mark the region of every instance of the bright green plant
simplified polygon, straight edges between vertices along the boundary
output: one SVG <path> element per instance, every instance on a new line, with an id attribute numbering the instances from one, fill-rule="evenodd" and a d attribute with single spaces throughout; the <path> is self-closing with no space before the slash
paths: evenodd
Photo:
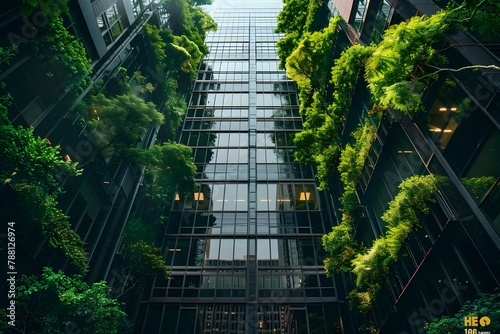
<path id="1" fill-rule="evenodd" d="M 500 329 L 500 294 L 498 291 L 493 293 L 483 293 L 479 294 L 477 299 L 471 301 L 467 301 L 455 315 L 451 316 L 445 316 L 434 319 L 432 322 L 426 324 L 425 328 L 428 334 L 449 334 L 460 333 L 464 331 L 464 317 L 475 316 L 480 318 L 483 316 L 487 316 L 491 321 L 489 325 L 481 328 L 482 331 L 492 333 L 497 333 Z"/>
<path id="2" fill-rule="evenodd" d="M 79 235 L 72 229 L 69 221 L 69 217 L 64 214 L 62 210 L 58 208 L 57 193 L 49 194 L 36 184 L 30 185 L 17 185 L 12 188 L 18 192 L 18 200 L 21 213 L 24 222 L 31 226 L 40 227 L 42 232 L 43 236 L 48 238 L 49 245 L 53 248 L 62 250 L 66 256 L 70 259 L 73 266 L 81 273 L 86 273 L 88 260 L 84 247 L 84 243 Z"/>
<path id="3" fill-rule="evenodd" d="M 73 277 L 65 275 L 62 271 L 55 272 L 50 268 L 44 267 L 41 277 L 33 276 L 23 276 L 17 288 L 16 301 L 16 310 L 18 314 L 16 325 L 16 329 L 23 333 L 38 333 L 42 334 L 59 333 L 76 330 L 80 333 L 87 334 L 113 334 L 124 333 L 128 331 L 127 317 L 118 301 L 106 297 L 110 289 L 105 282 L 94 283 L 90 286 L 77 276 Z"/>
<path id="4" fill-rule="evenodd" d="M 357 254 L 352 262 L 353 266 L 352 272 L 356 275 L 356 281 L 357 291 L 361 293 L 366 292 L 370 295 L 369 301 L 374 301 L 380 290 L 387 280 L 387 276 L 391 265 L 398 260 L 400 250 L 403 244 L 411 232 L 419 228 L 419 215 L 429 213 L 428 203 L 433 201 L 433 194 L 437 190 L 436 181 L 433 175 L 420 176 L 416 175 L 405 179 L 399 186 L 399 192 L 389 204 L 388 208 L 383 214 L 382 218 L 387 224 L 387 231 L 384 237 L 375 240 L 371 248 L 365 252 Z"/>
<path id="5" fill-rule="evenodd" d="M 327 75 L 329 71 L 332 58 L 331 51 L 336 34 L 336 29 L 340 19 L 336 17 L 330 20 L 329 26 L 319 31 L 311 33 L 306 33 L 296 48 L 286 60 L 286 69 L 287 75 L 297 83 L 298 87 L 301 92 L 306 92 L 310 94 L 319 91 L 324 92 L 328 80 Z M 301 99 L 301 105 L 303 109 L 307 105 L 305 99 Z"/>
<path id="6" fill-rule="evenodd" d="M 60 16 L 53 16 L 48 18 L 48 23 L 36 38 L 29 43 L 35 54 L 39 59 L 50 62 L 53 66 L 56 73 L 62 78 L 66 79 L 66 85 L 80 91 L 87 87 L 90 82 L 91 67 L 91 63 L 87 56 L 83 44 L 67 31 L 64 25 L 63 20 Z"/>
<path id="7" fill-rule="evenodd" d="M 141 98 L 130 93 L 112 98 L 108 98 L 101 94 L 94 97 L 91 107 L 87 114 L 88 126 L 92 129 L 99 146 L 99 150 L 94 153 L 89 161 L 93 159 L 97 153 L 102 152 L 107 158 L 116 157 L 123 157 L 127 155 L 129 150 L 136 147 L 138 143 L 149 130 L 154 127 L 162 124 L 164 120 L 164 116 L 156 110 L 155 105 L 151 102 L 146 102 Z"/>
<path id="8" fill-rule="evenodd" d="M 355 211 L 359 205 L 355 189 L 356 182 L 360 174 L 373 139 L 375 129 L 367 119 L 364 126 L 359 128 L 351 134 L 355 140 L 354 145 L 347 144 L 340 156 L 340 162 L 338 168 L 343 188 L 343 192 L 340 199 L 342 206 L 342 215 L 341 222 L 338 226 L 334 226 L 331 232 L 323 236 L 322 240 L 324 248 L 328 255 L 324 261 L 325 269 L 330 276 L 335 272 L 352 270 L 352 261 L 360 249 L 360 245 L 354 240 L 354 221 Z"/>
<path id="9" fill-rule="evenodd" d="M 149 194 L 154 197 L 159 196 L 172 199 L 175 192 L 182 194 L 191 193 L 195 185 L 194 179 L 196 171 L 196 167 L 193 160 L 191 148 L 182 144 L 171 142 L 166 142 L 161 145 L 155 145 L 147 149 L 132 149 L 130 152 L 130 158 L 138 164 L 145 165 L 151 176 L 151 180 L 148 181 L 145 187 L 150 189 Z"/>
<path id="10" fill-rule="evenodd" d="M 81 173 L 76 164 L 63 158 L 58 147 L 54 147 L 45 139 L 35 136 L 32 128 L 15 127 L 8 121 L 5 109 L 0 115 L 0 154 L 2 158 L 0 162 L 0 182 L 7 184 L 20 196 L 18 201 L 25 228 L 35 226 L 41 229 L 43 236 L 47 237 L 50 245 L 54 248 L 62 250 L 67 257 L 71 259 L 73 265 L 81 272 L 86 272 L 87 260 L 87 255 L 84 249 L 82 240 L 77 233 L 72 230 L 67 216 L 58 208 L 57 196 L 61 193 L 60 180 L 61 176 L 75 176 Z"/>

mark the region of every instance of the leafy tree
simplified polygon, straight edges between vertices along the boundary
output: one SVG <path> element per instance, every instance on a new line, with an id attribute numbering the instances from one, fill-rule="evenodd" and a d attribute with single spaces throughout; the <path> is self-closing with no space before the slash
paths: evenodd
<path id="1" fill-rule="evenodd" d="M 155 145 L 147 149 L 131 149 L 131 157 L 136 163 L 144 165 L 151 174 L 152 179 L 145 186 L 151 189 L 150 196 L 158 196 L 171 199 L 176 191 L 181 194 L 186 194 L 191 192 L 194 188 L 195 184 L 194 179 L 196 171 L 192 155 L 192 149 L 185 145 L 173 142 L 166 142 L 161 145 Z"/>
<path id="2" fill-rule="evenodd" d="M 296 31 L 288 33 L 283 37 L 277 41 L 276 46 L 277 51 L 277 55 L 279 59 L 279 69 L 286 69 L 286 60 L 298 46 L 301 39 L 300 33 Z"/>
<path id="3" fill-rule="evenodd" d="M 301 35 L 305 27 L 308 14 L 308 8 L 309 0 L 284 0 L 284 5 L 277 17 L 277 27 L 275 30 L 276 33 L 285 33 L 296 32 Z"/>
<path id="4" fill-rule="evenodd" d="M 56 75 L 61 78 L 65 79 L 66 84 L 70 87 L 81 91 L 85 87 L 90 83 L 91 63 L 86 54 L 85 48 L 82 43 L 76 40 L 75 36 L 71 35 L 65 27 L 62 18 L 56 15 L 48 18 L 48 23 L 36 38 L 31 41 L 30 44 L 36 56 L 41 60 L 50 62 L 53 66 Z M 49 73 L 49 75 L 54 75 L 54 73 Z"/>
<path id="5" fill-rule="evenodd" d="M 127 331 L 126 315 L 117 301 L 107 297 L 108 287 L 105 282 L 94 283 L 90 286 L 78 277 L 66 276 L 62 271 L 56 272 L 46 266 L 43 270 L 41 277 L 33 276 L 23 276 L 21 283 L 17 288 L 16 303 L 19 320 L 15 329 L 21 333 L 37 333 L 44 334 L 65 332 L 69 329 L 77 330 L 81 333 L 97 334 L 122 333 Z"/>
<path id="6" fill-rule="evenodd" d="M 491 322 L 488 326 L 482 328 L 482 330 L 493 333 L 500 331 L 500 292 L 495 292 L 493 293 L 482 293 L 478 295 L 478 298 L 472 301 L 467 301 L 455 315 L 451 316 L 445 316 L 434 319 L 432 322 L 426 324 L 425 328 L 428 334 L 450 334 L 459 333 L 464 331 L 464 318 L 468 316 L 486 316 L 490 318 Z"/>
<path id="7" fill-rule="evenodd" d="M 164 116 L 156 110 L 155 105 L 130 93 L 112 98 L 108 98 L 101 94 L 97 95 L 93 100 L 92 105 L 92 109 L 87 116 L 89 120 L 88 125 L 93 131 L 94 135 L 98 141 L 99 149 L 91 158 L 92 159 L 97 153 L 102 152 L 108 157 L 119 156 L 126 156 L 128 151 L 136 146 L 139 141 L 144 137 L 149 129 L 162 124 L 164 120 Z"/>
<path id="8" fill-rule="evenodd" d="M 124 257 L 126 275 L 124 279 L 122 288 L 117 298 L 118 298 L 124 295 L 128 292 L 140 286 L 146 282 L 156 277 L 166 279 L 168 279 L 170 275 L 170 269 L 165 263 L 165 261 L 161 255 L 161 250 L 144 241 L 139 241 L 127 246 Z"/>
<path id="9" fill-rule="evenodd" d="M 332 49 L 336 34 L 336 28 L 340 18 L 333 18 L 328 27 L 320 31 L 311 33 L 306 33 L 303 38 L 299 43 L 297 47 L 286 60 L 286 71 L 288 76 L 296 82 L 301 92 L 308 92 L 325 91 L 326 85 L 328 81 L 327 76 L 328 70 L 332 60 Z M 306 99 L 301 99 L 301 105 L 304 105 Z"/>

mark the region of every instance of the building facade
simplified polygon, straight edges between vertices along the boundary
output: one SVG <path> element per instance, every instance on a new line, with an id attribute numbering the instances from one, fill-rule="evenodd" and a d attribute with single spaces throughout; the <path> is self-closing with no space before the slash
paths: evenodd
<path id="1" fill-rule="evenodd" d="M 89 129 L 77 109 L 78 104 L 90 96 L 104 93 L 110 96 L 122 94 L 121 83 L 125 77 L 132 78 L 135 71 L 140 71 L 154 82 L 154 74 L 150 51 L 147 46 L 144 24 L 148 23 L 157 26 L 165 26 L 168 18 L 159 3 L 150 1 L 68 1 L 68 14 L 62 14 L 64 28 L 81 42 L 91 63 L 91 72 L 78 89 L 72 89 L 74 83 L 62 74 L 51 60 L 43 57 L 43 50 L 37 53 L 33 45 L 49 27 L 49 17 L 36 10 L 27 17 L 22 17 L 20 13 L 21 1 L 7 1 L 2 3 L 2 12 L 0 16 L 1 46 L 6 49 L 16 45 L 16 55 L 1 67 L 0 80 L 3 84 L 1 95 L 9 94 L 12 98 L 8 116 L 13 126 L 34 127 L 34 135 L 47 139 L 51 145 L 59 145 L 63 156 L 84 166 L 83 175 L 60 180 L 65 193 L 59 197 L 59 206 L 70 219 L 72 228 L 79 234 L 85 244 L 90 270 L 88 280 L 92 282 L 109 278 L 112 261 L 116 252 L 142 177 L 143 169 L 123 161 L 106 161 L 102 154 L 93 154 L 98 150 L 99 140 Z M 39 272 L 41 267 L 48 266 L 72 271 L 65 256 L 48 246 L 49 241 L 38 233 L 21 233 L 17 242 L 22 246 L 19 255 L 24 268 L 19 271 L 26 274 Z M 15 221 L 20 220 L 15 197 L 4 183 L 1 190 L 2 202 L 1 209 L 2 217 Z M 138 147 L 150 147 L 158 136 L 167 136 L 158 129 L 152 129 L 143 139 Z M 151 94 L 147 100 L 155 102 L 160 111 L 162 107 L 162 97 Z M 59 60 L 71 55 L 61 50 Z"/>
<path id="2" fill-rule="evenodd" d="M 465 302 L 475 300 L 479 293 L 492 293 L 499 287 L 500 277 L 500 218 L 499 214 L 500 140 L 499 114 L 500 110 L 500 74 L 498 70 L 480 69 L 476 71 L 445 71 L 425 89 L 422 99 L 425 110 L 410 116 L 389 109 L 387 117 L 377 124 L 377 130 L 363 169 L 359 177 L 356 190 L 360 205 L 355 238 L 367 247 L 387 231 L 386 223 L 380 218 L 398 192 L 398 185 L 411 175 L 434 175 L 438 181 L 438 188 L 429 215 L 420 217 L 421 228 L 410 235 L 403 245 L 397 262 L 391 267 L 387 285 L 379 295 L 367 317 L 381 333 L 425 333 L 424 325 L 437 317 L 455 314 Z M 355 1 L 328 1 L 331 15 L 341 15 L 345 21 L 340 32 L 344 37 L 338 46 L 343 49 L 355 43 L 367 44 L 380 41 L 384 30 L 391 25 L 405 21 L 416 15 L 431 15 L 447 5 L 447 1 Z M 462 32 L 448 34 L 442 47 L 449 62 L 447 66 L 454 69 L 466 66 L 483 65 L 499 65 L 499 40 L 484 42 L 481 36 Z M 367 116 L 372 107 L 365 81 L 361 77 L 354 93 L 352 105 L 347 114 L 342 140 L 344 144 L 351 140 L 349 135 Z M 334 198 L 338 198 L 341 191 L 337 185 L 340 181 L 338 174 L 333 177 L 331 191 Z"/>
<path id="3" fill-rule="evenodd" d="M 344 313 L 346 306 L 339 297 L 338 287 L 333 279 L 327 277 L 323 267 L 324 254 L 321 244 L 321 236 L 332 228 L 329 195 L 316 189 L 312 167 L 294 163 L 293 136 L 302 128 L 295 85 L 278 66 L 275 43 L 281 36 L 274 33 L 276 18 L 283 4 L 278 1 L 215 1 L 210 9 L 219 29 L 207 35 L 206 42 L 211 51 L 200 67 L 179 140 L 193 149 L 199 187 L 192 195 L 175 199 L 167 221 L 162 246 L 167 265 L 171 266 L 171 280 L 156 280 L 151 290 L 144 294 L 135 326 L 135 333 L 216 333 L 353 333 L 353 326 Z"/>

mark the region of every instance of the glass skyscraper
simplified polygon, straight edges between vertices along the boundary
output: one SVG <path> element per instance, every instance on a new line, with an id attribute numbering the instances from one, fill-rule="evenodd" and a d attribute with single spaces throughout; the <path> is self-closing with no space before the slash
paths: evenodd
<path id="1" fill-rule="evenodd" d="M 163 239 L 163 251 L 172 276 L 170 280 L 156 281 L 149 295 L 144 297 L 137 319 L 146 319 L 136 324 L 136 333 L 275 333 L 344 332 L 349 325 L 342 321 L 336 286 L 333 279 L 326 276 L 323 266 L 324 256 L 320 237 L 332 229 L 327 196 L 316 189 L 312 167 L 293 162 L 293 137 L 302 127 L 295 85 L 278 66 L 275 43 L 282 36 L 274 33 L 277 16 L 282 6 L 281 0 L 215 1 L 209 9 L 218 25 L 218 30 L 208 35 L 206 40 L 210 53 L 200 66 L 179 140 L 192 148 L 196 165 L 198 189 L 190 196 L 176 196 Z"/>

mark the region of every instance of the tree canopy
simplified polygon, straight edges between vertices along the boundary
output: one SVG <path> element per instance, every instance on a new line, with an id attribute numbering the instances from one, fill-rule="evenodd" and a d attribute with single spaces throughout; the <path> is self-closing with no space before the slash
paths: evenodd
<path id="1" fill-rule="evenodd" d="M 171 142 L 166 142 L 161 145 L 155 145 L 147 149 L 132 149 L 130 153 L 132 160 L 139 164 L 145 165 L 151 175 L 145 186 L 151 189 L 147 192 L 152 196 L 159 196 L 172 199 L 175 192 L 182 194 L 189 193 L 194 189 L 195 184 L 194 179 L 196 171 L 196 167 L 193 160 L 191 148 L 182 144 Z"/>
<path id="2" fill-rule="evenodd" d="M 170 269 L 165 263 L 163 256 L 161 256 L 161 249 L 141 240 L 126 246 L 125 253 L 123 257 L 125 265 L 124 268 L 126 274 L 123 278 L 122 286 L 118 294 L 117 299 L 128 292 L 140 287 L 145 283 L 157 277 L 159 279 L 168 279 L 170 276 Z"/>
<path id="3" fill-rule="evenodd" d="M 163 123 L 164 119 L 163 115 L 157 111 L 155 105 L 151 102 L 146 102 L 142 99 L 130 93 L 111 98 L 108 98 L 101 94 L 97 95 L 92 101 L 92 106 L 87 115 L 88 119 L 88 126 L 92 129 L 98 143 L 99 151 L 104 153 L 106 157 L 125 156 L 130 149 L 135 147 L 142 139 L 148 130 Z"/>
<path id="4" fill-rule="evenodd" d="M 22 333 L 33 333 L 46 334 L 67 332 L 68 329 L 77 331 L 84 334 L 102 334 L 125 333 L 127 329 L 127 322 L 126 315 L 117 300 L 109 299 L 106 295 L 110 289 L 105 282 L 94 283 L 90 286 L 78 277 L 67 276 L 61 271 L 55 272 L 50 268 L 44 267 L 41 277 L 33 276 L 23 276 L 17 288 L 16 301 L 16 310 L 18 314 L 17 329 Z"/>

